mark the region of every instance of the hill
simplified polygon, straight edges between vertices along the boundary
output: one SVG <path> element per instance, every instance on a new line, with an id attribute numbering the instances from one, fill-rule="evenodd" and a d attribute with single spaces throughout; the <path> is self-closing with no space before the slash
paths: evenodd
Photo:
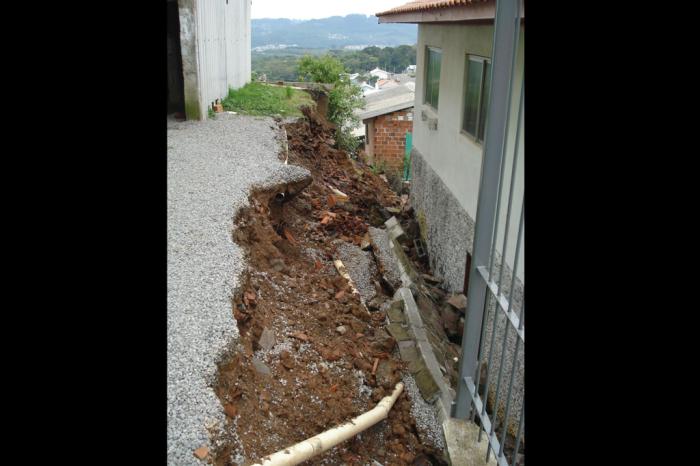
<path id="1" fill-rule="evenodd" d="M 305 20 L 275 19 L 252 19 L 251 27 L 252 33 L 252 48 L 256 51 L 285 48 L 291 46 L 303 48 L 340 49 L 359 50 L 368 46 L 387 46 L 412 45 L 416 43 L 417 37 L 417 26 L 413 24 L 378 24 L 378 17 L 355 14 L 342 17 L 336 16 L 321 19 Z"/>

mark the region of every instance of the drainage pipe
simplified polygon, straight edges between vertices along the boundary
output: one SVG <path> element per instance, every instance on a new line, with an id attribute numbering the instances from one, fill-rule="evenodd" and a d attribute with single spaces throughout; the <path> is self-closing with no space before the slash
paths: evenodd
<path id="1" fill-rule="evenodd" d="M 326 451 L 346 440 L 362 432 L 380 421 L 385 419 L 404 387 L 403 383 L 399 382 L 390 396 L 385 397 L 371 410 L 349 421 L 334 428 L 263 458 L 262 462 L 252 466 L 291 466 L 296 465 L 310 458 Z"/>

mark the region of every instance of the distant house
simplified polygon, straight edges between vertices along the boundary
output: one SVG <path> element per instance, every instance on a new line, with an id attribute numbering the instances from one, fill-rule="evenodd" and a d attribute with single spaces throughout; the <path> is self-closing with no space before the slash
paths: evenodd
<path id="1" fill-rule="evenodd" d="M 390 75 L 390 73 L 381 69 L 377 67 L 369 72 L 370 76 L 373 76 L 384 80 L 389 79 Z"/>
<path id="2" fill-rule="evenodd" d="M 373 93 L 378 92 L 378 89 L 364 82 L 363 83 L 359 85 L 363 92 L 363 95 L 367 96 L 368 95 Z"/>
<path id="3" fill-rule="evenodd" d="M 412 75 L 415 75 L 416 71 L 416 65 L 408 65 L 404 72 L 404 73 Z"/>
<path id="4" fill-rule="evenodd" d="M 398 82 L 392 79 L 378 79 L 375 85 L 376 89 L 381 90 L 388 89 L 390 88 L 399 86 Z"/>
<path id="5" fill-rule="evenodd" d="M 208 110 L 216 99 L 222 99 L 226 97 L 230 88 L 239 88 L 251 80 L 251 0 L 234 0 L 223 2 L 216 2 L 209 0 L 167 0 L 167 33 L 168 55 L 167 61 L 168 103 L 168 112 L 184 113 L 187 119 L 202 120 L 207 118 Z"/>
<path id="6" fill-rule="evenodd" d="M 413 125 L 413 108 L 415 97 L 414 91 L 410 86 L 398 85 L 390 89 L 376 92 L 366 97 L 366 106 L 356 114 L 364 125 L 365 143 L 365 150 L 367 157 L 367 162 L 371 164 L 383 164 L 390 170 L 394 172 L 401 172 L 404 166 L 404 162 L 407 133 L 411 133 Z"/>

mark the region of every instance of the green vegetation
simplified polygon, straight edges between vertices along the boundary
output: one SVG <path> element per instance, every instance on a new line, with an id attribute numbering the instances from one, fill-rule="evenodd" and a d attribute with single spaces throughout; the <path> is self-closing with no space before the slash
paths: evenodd
<path id="1" fill-rule="evenodd" d="M 300 107 L 304 105 L 314 105 L 314 101 L 308 93 L 289 87 L 280 87 L 256 82 L 252 82 L 237 90 L 230 90 L 228 95 L 223 101 L 224 109 L 252 115 L 269 115 L 294 116 L 301 116 Z"/>
<path id="2" fill-rule="evenodd" d="M 356 152 L 359 143 L 352 133 L 352 129 L 359 121 L 353 112 L 364 106 L 364 99 L 360 87 L 350 82 L 346 74 L 346 69 L 338 59 L 329 55 L 319 57 L 305 56 L 301 59 L 298 71 L 299 77 L 315 82 L 333 84 L 333 89 L 329 92 L 328 107 L 328 119 L 336 125 L 336 142 L 338 147 L 352 154 Z"/>
<path id="3" fill-rule="evenodd" d="M 340 75 L 345 72 L 345 66 L 336 58 L 328 54 L 318 57 L 314 57 L 310 55 L 306 55 L 301 58 L 298 67 L 298 75 L 302 81 L 308 81 L 320 83 L 336 83 L 340 81 Z"/>
<path id="4" fill-rule="evenodd" d="M 386 172 L 386 162 L 383 160 L 377 163 L 376 161 L 373 165 L 370 166 L 370 171 L 374 174 L 376 175 L 381 174 Z"/>
<path id="5" fill-rule="evenodd" d="M 213 119 L 214 119 L 216 114 L 215 114 L 214 110 L 210 107 L 209 109 L 208 107 L 208 118 Z"/>
<path id="6" fill-rule="evenodd" d="M 252 52 L 252 68 L 256 75 L 266 74 L 268 81 L 295 81 L 299 79 L 297 72 L 302 57 L 308 55 L 319 56 L 326 53 L 340 61 L 349 73 L 365 73 L 377 67 L 393 72 L 402 72 L 409 64 L 416 64 L 416 46 L 403 45 L 398 47 L 368 47 L 360 51 L 311 49 L 292 47 L 282 50 L 273 50 L 261 52 Z"/>

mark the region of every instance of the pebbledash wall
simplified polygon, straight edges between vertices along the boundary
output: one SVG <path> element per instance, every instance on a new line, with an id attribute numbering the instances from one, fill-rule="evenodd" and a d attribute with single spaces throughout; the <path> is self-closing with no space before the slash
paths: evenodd
<path id="1" fill-rule="evenodd" d="M 462 292 L 464 285 L 467 252 L 472 252 L 482 159 L 482 146 L 461 130 L 464 107 L 466 60 L 469 54 L 490 58 L 492 54 L 493 24 L 444 24 L 419 24 L 417 52 L 417 69 L 413 146 L 411 155 L 412 171 L 411 198 L 435 275 L 443 279 L 446 287 L 455 292 Z M 504 262 L 502 247 L 506 219 L 507 201 L 517 128 L 518 108 L 523 75 L 524 25 L 521 32 L 512 93 L 510 118 L 505 152 L 506 156 L 500 209 L 495 268 L 496 275 L 500 271 L 501 263 L 505 262 L 503 290 L 507 297 L 510 293 L 519 219 L 524 192 L 524 130 L 521 126 L 511 222 L 508 233 L 508 247 Z M 425 87 L 425 59 L 427 46 L 440 48 L 442 52 L 438 110 L 424 103 Z M 516 363 L 512 413 L 519 413 L 524 399 L 524 349 L 514 358 L 515 332 L 510 332 L 507 339 L 504 369 L 506 375 Z M 495 312 L 495 304 L 492 299 L 485 319 L 484 348 L 489 348 L 495 319 L 496 325 L 494 341 L 503 341 L 505 325 L 503 312 Z M 524 248 L 521 246 L 512 304 L 517 314 L 520 310 L 523 302 L 524 276 Z M 505 383 L 496 398 L 494 384 L 490 384 L 489 407 L 495 398 L 500 400 L 498 417 L 503 418 L 506 393 Z M 497 344 L 491 359 L 494 373 L 500 369 L 501 345 Z M 510 416 L 508 428 L 512 435 L 517 431 L 519 415 Z"/>
<path id="2" fill-rule="evenodd" d="M 178 0 L 178 4 L 186 115 L 188 119 L 205 119 L 213 101 L 226 97 L 229 88 L 237 89 L 250 81 L 251 71 L 251 0 Z"/>
<path id="3" fill-rule="evenodd" d="M 413 124 L 413 108 L 409 108 L 378 116 L 364 121 L 367 126 L 369 141 L 367 148 L 369 158 L 376 163 L 384 163 L 387 169 L 393 172 L 402 172 L 404 163 L 405 154 L 406 132 L 412 132 Z"/>
<path id="4" fill-rule="evenodd" d="M 467 55 L 474 55 L 490 58 L 492 53 L 493 24 L 419 24 L 417 54 L 416 96 L 413 133 L 411 198 L 427 245 L 432 268 L 451 291 L 463 291 L 467 252 L 472 250 L 481 166 L 482 146 L 461 129 L 463 116 Z M 520 206 L 524 190 L 524 132 L 521 128 L 521 136 L 506 259 L 507 270 L 513 266 Z M 424 103 L 425 87 L 425 60 L 427 46 L 442 49 L 438 110 Z M 519 102 L 523 72 L 524 27 L 522 27 L 513 89 L 511 119 L 506 150 L 506 167 L 512 166 L 517 120 L 517 107 Z M 500 258 L 503 253 L 501 247 L 506 220 L 507 196 L 505 194 L 499 218 L 499 236 L 496 251 Z M 524 265 L 523 247 L 516 276 L 522 281 Z M 510 170 L 505 171 L 502 190 L 507 193 L 511 176 Z M 430 125 L 430 119 L 437 122 L 436 128 Z"/>

